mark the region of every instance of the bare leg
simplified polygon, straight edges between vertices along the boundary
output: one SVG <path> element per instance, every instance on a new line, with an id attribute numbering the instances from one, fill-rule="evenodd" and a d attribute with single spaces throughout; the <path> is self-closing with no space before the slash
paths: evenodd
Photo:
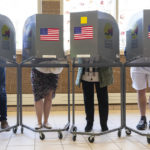
<path id="1" fill-rule="evenodd" d="M 48 121 L 49 114 L 51 109 L 52 103 L 52 95 L 53 91 L 50 91 L 49 95 L 45 97 L 44 104 L 44 123 L 45 125 Z"/>
<path id="2" fill-rule="evenodd" d="M 35 102 L 35 108 L 38 122 L 38 124 L 42 124 L 42 120 L 43 106 L 43 100 L 42 99 Z"/>
<path id="3" fill-rule="evenodd" d="M 137 91 L 138 95 L 138 103 L 140 111 L 141 116 L 145 116 L 146 114 L 146 105 L 147 101 L 146 100 L 146 89 L 142 89 L 144 90 L 139 90 Z"/>

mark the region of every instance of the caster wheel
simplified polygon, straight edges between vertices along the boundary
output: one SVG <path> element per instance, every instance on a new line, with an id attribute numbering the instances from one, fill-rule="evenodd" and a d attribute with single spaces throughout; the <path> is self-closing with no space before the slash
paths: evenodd
<path id="1" fill-rule="evenodd" d="M 58 138 L 61 139 L 63 138 L 63 136 L 61 132 L 58 133 Z"/>
<path id="2" fill-rule="evenodd" d="M 23 134 L 24 129 L 25 128 L 21 127 L 21 133 Z"/>
<path id="3" fill-rule="evenodd" d="M 118 137 L 121 137 L 121 130 L 118 130 Z"/>
<path id="4" fill-rule="evenodd" d="M 93 143 L 94 141 L 94 136 L 90 136 L 88 139 L 90 143 Z"/>
<path id="5" fill-rule="evenodd" d="M 43 140 L 45 139 L 45 135 L 42 133 L 40 133 L 40 139 Z"/>
<path id="6" fill-rule="evenodd" d="M 74 135 L 72 139 L 74 140 L 72 141 L 76 141 L 76 135 Z"/>
<path id="7" fill-rule="evenodd" d="M 73 127 L 73 132 L 76 132 L 77 131 L 77 127 Z"/>
<path id="8" fill-rule="evenodd" d="M 147 141 L 149 145 L 150 143 L 150 137 L 147 137 Z"/>
<path id="9" fill-rule="evenodd" d="M 13 133 L 15 133 L 16 135 L 17 129 L 18 128 L 13 128 Z"/>
<path id="10" fill-rule="evenodd" d="M 131 131 L 128 129 L 126 129 L 126 135 L 131 135 Z"/>

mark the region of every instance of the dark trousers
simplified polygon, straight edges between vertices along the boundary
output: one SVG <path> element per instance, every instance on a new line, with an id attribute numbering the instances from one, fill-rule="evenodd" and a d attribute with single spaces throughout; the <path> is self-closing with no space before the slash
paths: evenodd
<path id="1" fill-rule="evenodd" d="M 107 86 L 102 88 L 100 88 L 100 86 L 99 82 L 90 82 L 82 81 L 82 85 L 84 98 L 85 109 L 86 117 L 87 122 L 93 123 L 94 119 L 94 86 L 95 84 L 97 94 L 98 104 L 100 120 L 100 124 L 102 128 L 106 126 L 107 126 L 108 114 L 108 95 Z"/>
<path id="2" fill-rule="evenodd" d="M 7 100 L 6 91 L 5 76 L 5 68 L 0 67 L 0 121 L 7 120 Z"/>

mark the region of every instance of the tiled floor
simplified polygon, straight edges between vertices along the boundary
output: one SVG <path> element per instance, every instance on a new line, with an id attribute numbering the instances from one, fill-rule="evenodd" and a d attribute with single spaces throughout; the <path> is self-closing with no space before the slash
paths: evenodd
<path id="1" fill-rule="evenodd" d="M 119 138 L 117 134 L 118 132 L 117 131 L 103 135 L 99 136 L 95 136 L 95 140 L 93 144 L 88 141 L 89 136 L 85 135 L 77 135 L 77 138 L 75 142 L 72 139 L 72 134 L 66 131 L 61 133 L 63 133 L 63 138 L 61 141 L 58 137 L 58 133 L 56 132 L 48 132 L 43 134 L 45 134 L 45 138 L 43 141 L 39 139 L 39 134 L 24 128 L 24 132 L 22 135 L 19 127 L 16 134 L 15 135 L 12 131 L 8 132 L 4 132 L 0 133 L 0 150 L 146 150 L 150 149 L 150 144 L 147 143 L 147 140 L 145 136 L 142 136 L 133 132 L 132 132 L 130 136 L 125 135 L 125 130 L 123 129 L 121 133 L 122 134 L 120 138 Z M 68 122 L 67 117 L 67 112 L 61 111 L 54 111 L 50 114 L 50 118 L 49 122 L 52 124 L 53 128 L 63 128 L 66 123 Z M 109 114 L 109 118 L 108 125 L 110 130 L 116 128 L 120 128 L 120 111 L 116 110 L 110 110 Z M 136 125 L 139 120 L 139 114 L 137 110 L 133 110 L 132 112 L 131 110 L 127 112 L 127 125 L 132 128 L 135 128 Z M 75 124 L 77 127 L 78 131 L 83 131 L 85 124 L 85 116 L 83 111 L 78 111 L 75 115 Z M 24 124 L 29 126 L 34 127 L 34 126 L 36 122 L 35 113 L 33 112 L 24 112 L 23 115 L 23 122 Z M 98 114 L 96 111 L 95 114 L 94 131 L 99 133 L 100 131 L 99 120 Z M 13 125 L 16 121 L 16 113 L 12 112 L 11 112 L 9 113 L 8 114 L 9 118 L 8 119 L 10 124 Z M 149 133 L 150 131 L 150 130 L 146 129 L 145 133 Z"/>

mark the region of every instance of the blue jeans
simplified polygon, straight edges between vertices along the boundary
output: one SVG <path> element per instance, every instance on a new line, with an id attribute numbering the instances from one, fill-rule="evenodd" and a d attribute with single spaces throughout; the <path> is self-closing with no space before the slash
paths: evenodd
<path id="1" fill-rule="evenodd" d="M 0 121 L 7 120 L 7 102 L 6 89 L 5 76 L 6 72 L 5 74 L 5 68 L 1 67 L 0 68 Z"/>

